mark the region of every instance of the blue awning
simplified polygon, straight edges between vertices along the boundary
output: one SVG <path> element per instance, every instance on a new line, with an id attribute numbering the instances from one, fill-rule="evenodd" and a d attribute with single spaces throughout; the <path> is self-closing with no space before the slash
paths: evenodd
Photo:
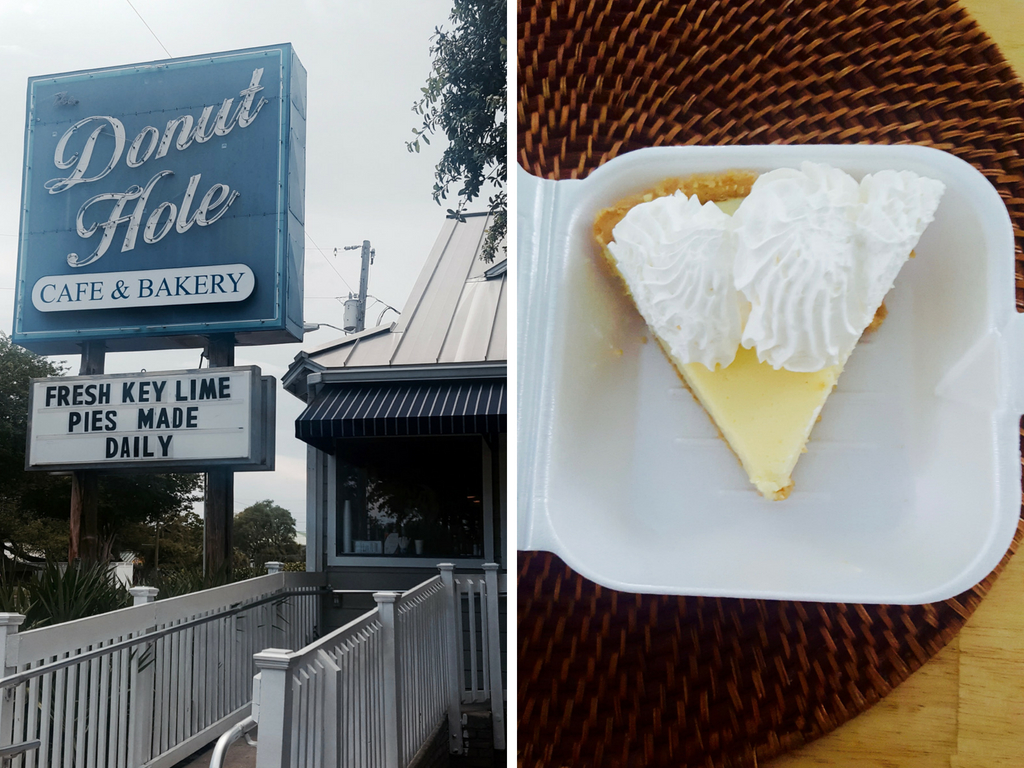
<path id="1" fill-rule="evenodd" d="M 502 379 L 484 380 L 338 384 L 327 385 L 296 420 L 296 438 L 325 450 L 331 450 L 334 439 L 369 436 L 443 435 L 504 433 L 507 429 L 506 381 Z"/>

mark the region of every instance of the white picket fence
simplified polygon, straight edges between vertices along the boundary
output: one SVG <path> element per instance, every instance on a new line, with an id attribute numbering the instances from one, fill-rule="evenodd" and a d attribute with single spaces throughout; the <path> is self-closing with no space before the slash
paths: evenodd
<path id="1" fill-rule="evenodd" d="M 496 567 L 485 566 L 484 574 L 460 574 L 455 579 L 457 593 L 456 608 L 460 616 L 460 630 L 457 634 L 458 683 L 462 703 L 478 703 L 492 700 L 492 679 L 499 682 L 499 699 L 503 698 L 500 654 L 499 602 L 501 595 Z"/>
<path id="2" fill-rule="evenodd" d="M 449 747 L 452 752 L 462 752 L 461 702 L 476 701 L 495 688 L 497 695 L 490 696 L 496 748 L 504 749 L 505 729 L 500 650 L 498 565 L 486 564 L 484 577 L 453 576 L 453 565 L 441 564 L 439 575 L 404 593 L 375 592 L 376 609 L 296 652 L 270 648 L 254 656 L 259 672 L 253 684 L 252 718 L 259 727 L 256 768 L 320 768 L 324 766 L 349 765 L 370 768 L 404 768 L 448 713 Z M 241 733 L 242 727 L 223 737 L 215 754 L 224 755 L 229 741 Z M 484 664 L 477 662 L 477 640 L 482 637 Z M 470 623 L 464 624 L 464 601 L 468 600 Z"/>
<path id="3" fill-rule="evenodd" d="M 450 659 L 448 651 L 453 635 L 449 606 L 450 594 L 442 577 L 438 576 L 405 593 L 395 600 L 395 653 L 399 735 L 399 765 L 408 765 L 418 749 L 431 735 L 452 702 L 450 694 Z"/>
<path id="4" fill-rule="evenodd" d="M 250 713 L 260 721 L 259 766 L 321 766 L 343 764 L 403 768 L 448 713 L 450 750 L 461 751 L 460 706 L 490 700 L 497 748 L 504 749 L 505 728 L 500 646 L 498 565 L 487 564 L 483 575 L 455 574 L 451 565 L 441 565 L 441 574 L 404 593 L 376 593 L 377 609 L 317 641 L 320 601 L 327 587 L 325 574 L 278 573 L 190 595 L 154 602 L 154 588 L 134 588 L 136 606 L 82 620 L 19 633 L 24 616 L 0 613 L 0 656 L 5 666 L 0 684 L 0 758 L 19 768 L 160 768 L 173 765 L 226 732 L 237 734 Z"/>
<path id="5" fill-rule="evenodd" d="M 0 655 L 6 666 L 0 688 L 0 753 L 15 752 L 11 764 L 17 768 L 126 768 L 171 766 L 216 738 L 248 715 L 255 652 L 270 646 L 300 647 L 317 636 L 320 595 L 326 583 L 324 574 L 277 573 L 189 595 L 154 602 L 155 588 L 134 588 L 136 606 L 77 621 L 21 632 L 17 630 L 24 618 L 17 614 L 0 614 Z"/>

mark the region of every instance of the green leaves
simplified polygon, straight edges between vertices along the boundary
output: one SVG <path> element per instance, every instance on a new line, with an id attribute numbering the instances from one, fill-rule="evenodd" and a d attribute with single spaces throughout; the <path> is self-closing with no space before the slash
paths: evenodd
<path id="1" fill-rule="evenodd" d="M 70 500 L 70 479 L 41 472 L 25 472 L 29 379 L 64 375 L 65 369 L 16 345 L 4 334 L 0 332 L 0 537 L 12 543 L 12 549 L 19 554 L 43 555 L 58 560 L 67 559 Z M 111 475 L 100 478 L 99 520 L 102 536 L 111 540 L 113 551 L 142 551 L 152 539 L 151 535 L 138 535 L 140 526 L 163 522 L 185 512 L 197 498 L 199 475 Z"/>
<path id="2" fill-rule="evenodd" d="M 257 570 L 261 570 L 266 562 L 275 560 L 282 561 L 296 560 L 303 556 L 302 548 L 295 540 L 296 531 L 294 520 L 287 510 L 277 505 L 271 500 L 263 500 L 247 508 L 235 516 L 233 534 L 235 548 L 254 564 Z"/>
<path id="3" fill-rule="evenodd" d="M 70 565 L 49 561 L 38 575 L 19 580 L 14 576 L 10 565 L 5 566 L 0 573 L 0 606 L 3 610 L 21 613 L 27 617 L 21 630 L 66 622 L 126 607 L 131 604 L 131 597 L 126 588 L 114 579 L 105 563 L 95 564 L 74 563 Z"/>
<path id="4" fill-rule="evenodd" d="M 507 177 L 506 39 L 505 35 L 506 7 L 504 0 L 455 0 L 448 30 L 437 29 L 431 41 L 432 70 L 412 111 L 423 119 L 421 126 L 412 130 L 417 139 L 406 143 L 408 151 L 419 153 L 419 139 L 429 146 L 428 136 L 441 132 L 450 142 L 436 168 L 436 180 L 431 196 L 440 204 L 447 196 L 452 184 L 463 184 L 457 193 L 459 204 L 457 210 L 448 213 L 459 219 L 488 183 L 502 191 L 490 198 L 487 208 L 493 217 L 483 248 L 483 259 L 492 261 L 505 241 L 507 197 L 503 187 Z"/>

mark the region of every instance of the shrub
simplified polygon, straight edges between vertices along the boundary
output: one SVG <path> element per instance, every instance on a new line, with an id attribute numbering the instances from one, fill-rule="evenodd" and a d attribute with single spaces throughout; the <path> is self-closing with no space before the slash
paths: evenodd
<path id="1" fill-rule="evenodd" d="M 187 594 L 205 589 L 209 586 L 204 577 L 202 566 L 171 569 L 154 569 L 139 580 L 141 584 L 158 588 L 158 600 Z"/>
<path id="2" fill-rule="evenodd" d="M 106 563 L 89 564 L 79 563 L 68 565 L 49 560 L 37 574 L 17 576 L 10 565 L 0 569 L 0 606 L 4 611 L 22 613 L 26 618 L 22 626 L 23 630 L 71 621 L 129 606 L 132 602 L 130 594 L 124 586 L 113 577 Z"/>

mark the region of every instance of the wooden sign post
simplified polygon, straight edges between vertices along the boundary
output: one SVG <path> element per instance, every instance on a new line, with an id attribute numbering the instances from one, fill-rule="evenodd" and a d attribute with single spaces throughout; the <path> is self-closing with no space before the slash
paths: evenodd
<path id="1" fill-rule="evenodd" d="M 97 562 L 99 555 L 98 505 L 99 488 L 98 474 L 95 470 L 73 471 L 71 495 L 69 549 L 68 558 L 70 564 L 80 559 L 86 562 Z M 95 375 L 104 373 L 105 353 L 105 346 L 103 342 L 91 341 L 82 343 L 80 375 Z"/>
<path id="2" fill-rule="evenodd" d="M 232 539 L 234 499 L 233 494 L 233 468 L 211 468 L 206 474 L 204 504 L 204 576 L 208 579 L 220 579 L 230 581 L 233 561 L 233 546 Z M 210 368 L 234 366 L 234 334 L 208 335 L 206 354 Z"/>

